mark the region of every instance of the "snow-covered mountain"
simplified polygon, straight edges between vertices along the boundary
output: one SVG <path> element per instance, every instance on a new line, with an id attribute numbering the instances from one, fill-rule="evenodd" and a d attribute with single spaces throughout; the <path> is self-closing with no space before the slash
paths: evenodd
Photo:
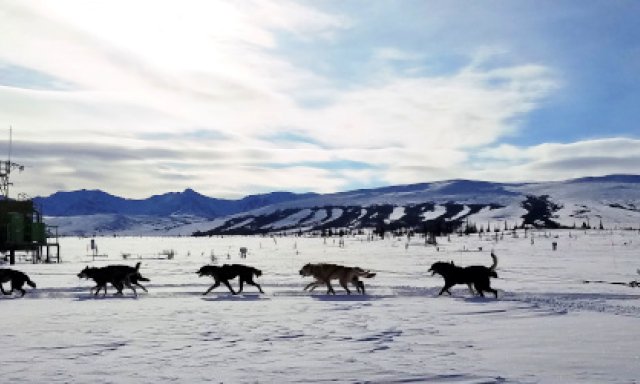
<path id="1" fill-rule="evenodd" d="M 556 182 L 510 184 L 481 181 L 455 180 L 359 190 L 330 194 L 298 194 L 283 192 L 251 196 L 238 200 L 228 200 L 209 198 L 189 189 L 179 193 L 169 193 L 142 200 L 124 199 L 99 191 L 60 192 L 35 201 L 43 208 L 48 224 L 58 226 L 61 234 L 85 235 L 115 233 L 125 235 L 190 235 L 247 234 L 369 228 L 392 230 L 403 228 L 420 230 L 449 231 L 462 225 L 473 226 L 478 230 L 510 228 L 526 224 L 539 227 L 599 227 L 601 222 L 605 228 L 640 228 L 640 175 L 612 175 L 601 177 L 592 177 Z"/>

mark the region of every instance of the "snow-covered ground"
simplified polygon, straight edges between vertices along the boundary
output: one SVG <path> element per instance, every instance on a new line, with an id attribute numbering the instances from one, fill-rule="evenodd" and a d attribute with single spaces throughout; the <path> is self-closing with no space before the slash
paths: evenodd
<path id="1" fill-rule="evenodd" d="M 4 330 L 0 333 L 2 382 L 10 383 L 186 383 L 209 382 L 239 383 L 362 382 L 399 383 L 639 383 L 640 372 L 640 288 L 585 281 L 627 282 L 640 279 L 640 233 L 636 231 L 539 231 L 532 237 L 504 235 L 502 239 L 475 236 L 440 238 L 437 250 L 419 238 L 366 241 L 366 236 L 347 239 L 343 249 L 337 240 L 313 238 L 226 237 L 222 238 L 149 237 L 97 238 L 99 252 L 110 257 L 94 262 L 86 255 L 89 239 L 63 238 L 61 244 L 63 263 L 47 265 L 19 264 L 13 267 L 28 273 L 38 285 L 23 298 L 0 297 Z M 489 250 L 499 255 L 498 279 L 492 280 L 500 299 L 471 298 L 465 286 L 455 287 L 453 297 L 436 297 L 443 279 L 427 274 L 431 262 L 451 259 L 462 265 L 477 264 L 490 265 Z M 303 263 L 321 261 L 334 262 L 374 269 L 378 276 L 366 282 L 368 295 L 347 295 L 334 283 L 338 296 L 327 296 L 319 287 L 312 295 L 301 290 L 310 280 L 297 274 Z M 151 279 L 148 293 L 138 296 L 94 298 L 88 293 L 92 284 L 75 276 L 85 265 L 132 264 L 140 259 L 142 274 Z M 266 293 L 258 294 L 253 286 L 245 287 L 245 293 L 234 297 L 223 286 L 202 297 L 211 280 L 197 277 L 195 271 L 214 255 L 219 263 L 242 262 L 262 269 L 263 275 L 258 279 Z M 177 251 L 174 260 L 155 259 L 160 254 L 170 249 Z M 249 248 L 248 259 L 238 259 L 241 245 Z M 558 251 L 552 251 L 551 242 L 558 242 Z M 132 254 L 128 260 L 122 260 L 122 253 Z"/>

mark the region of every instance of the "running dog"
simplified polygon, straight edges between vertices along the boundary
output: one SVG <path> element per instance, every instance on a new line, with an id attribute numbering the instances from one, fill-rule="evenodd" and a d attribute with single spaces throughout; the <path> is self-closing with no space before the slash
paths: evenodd
<path id="1" fill-rule="evenodd" d="M 260 293 L 264 293 L 259 284 L 253 281 L 253 276 L 258 277 L 262 275 L 262 271 L 253 267 L 240 264 L 225 264 L 221 266 L 209 265 L 202 266 L 196 273 L 201 277 L 204 276 L 211 276 L 215 282 L 203 295 L 207 294 L 222 283 L 224 283 L 230 291 L 234 295 L 242 292 L 244 283 L 246 283 L 257 287 Z M 239 277 L 239 289 L 236 293 L 228 282 L 237 277 Z"/>
<path id="2" fill-rule="evenodd" d="M 480 266 L 475 266 L 461 267 L 457 266 L 452 262 L 434 262 L 429 270 L 433 275 L 438 274 L 444 278 L 445 284 L 439 293 L 441 296 L 445 291 L 451 296 L 450 288 L 457 284 L 467 284 L 472 294 L 475 294 L 472 285 L 479 295 L 484 297 L 484 292 L 492 292 L 497 299 L 497 291 L 490 287 L 490 277 L 498 278 L 498 276 L 495 270 L 498 264 L 497 256 L 492 251 L 491 256 L 493 263 L 490 267 Z"/>
<path id="3" fill-rule="evenodd" d="M 36 288 L 36 284 L 24 273 L 20 271 L 6 268 L 2 268 L 0 271 L 0 288 L 1 292 L 5 295 L 11 295 L 15 289 L 21 293 L 21 297 L 25 296 L 26 291 L 22 288 L 25 283 L 32 287 L 32 288 Z M 11 290 L 7 293 L 2 285 L 7 282 L 11 282 Z"/>
<path id="4" fill-rule="evenodd" d="M 365 287 L 363 281 L 360 280 L 358 276 L 354 276 L 351 282 L 356 288 L 357 292 L 362 295 L 366 294 Z M 325 284 L 324 282 L 317 280 L 307 285 L 304 290 L 309 290 L 309 292 L 312 292 L 317 287 Z"/>
<path id="5" fill-rule="evenodd" d="M 348 287 L 349 281 L 356 286 L 358 292 L 364 294 L 364 283 L 358 279 L 361 277 L 372 278 L 377 274 L 358 267 L 350 267 L 333 264 L 323 263 L 314 264 L 308 263 L 298 272 L 302 276 L 313 276 L 315 280 L 307 285 L 304 290 L 310 289 L 311 291 L 320 285 L 325 284 L 328 289 L 327 294 L 336 294 L 330 282 L 332 280 L 336 278 L 348 294 L 352 294 Z"/>
<path id="6" fill-rule="evenodd" d="M 86 267 L 77 275 L 79 278 L 92 279 L 97 285 L 89 290 L 91 293 L 95 289 L 95 296 L 97 296 L 100 290 L 104 290 L 103 297 L 107 292 L 107 284 L 110 283 L 117 289 L 116 295 L 123 295 L 122 291 L 125 286 L 132 290 L 137 297 L 137 292 L 133 286 L 136 285 L 146 292 L 148 292 L 146 288 L 138 282 L 143 281 L 150 281 L 149 279 L 142 276 L 139 271 L 141 262 L 138 262 L 135 267 L 124 265 L 110 265 L 103 267 Z"/>

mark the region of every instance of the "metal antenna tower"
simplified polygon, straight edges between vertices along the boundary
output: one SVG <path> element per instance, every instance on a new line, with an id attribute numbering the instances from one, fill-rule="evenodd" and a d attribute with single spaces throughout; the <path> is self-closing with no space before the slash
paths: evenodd
<path id="1" fill-rule="evenodd" d="M 15 169 L 19 170 L 20 172 L 24 170 L 24 166 L 11 161 L 12 139 L 12 128 L 10 125 L 9 134 L 9 141 L 8 156 L 8 160 L 0 161 L 0 195 L 5 199 L 9 199 L 9 187 L 13 184 L 9 181 L 9 177 L 12 170 Z"/>

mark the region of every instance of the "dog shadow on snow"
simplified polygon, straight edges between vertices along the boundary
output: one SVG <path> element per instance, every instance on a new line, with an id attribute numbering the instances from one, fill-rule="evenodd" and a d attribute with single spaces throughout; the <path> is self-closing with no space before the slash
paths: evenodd
<path id="1" fill-rule="evenodd" d="M 335 295 L 319 294 L 314 295 L 309 295 L 312 299 L 320 301 L 335 302 L 366 302 L 379 300 L 385 297 L 384 296 L 376 295 Z"/>
<path id="2" fill-rule="evenodd" d="M 270 298 L 262 296 L 258 294 L 241 294 L 235 295 L 225 294 L 221 294 L 217 296 L 211 296 L 201 297 L 201 300 L 206 301 L 218 302 L 223 301 L 236 301 L 240 302 L 245 301 L 266 301 L 270 300 Z"/>
<path id="3" fill-rule="evenodd" d="M 103 296 L 85 295 L 81 294 L 76 296 L 75 299 L 77 301 L 108 301 L 133 300 L 137 300 L 141 297 L 130 295 L 111 295 Z"/>

